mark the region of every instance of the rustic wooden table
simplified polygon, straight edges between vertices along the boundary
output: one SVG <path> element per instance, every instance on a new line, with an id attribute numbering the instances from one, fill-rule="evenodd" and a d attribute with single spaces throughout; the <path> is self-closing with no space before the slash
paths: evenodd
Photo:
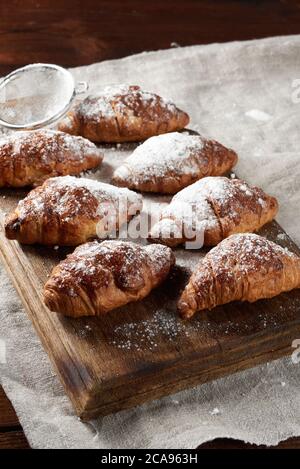
<path id="1" fill-rule="evenodd" d="M 300 34 L 300 0 L 213 0 L 153 0 L 149 2 L 138 0 L 49 0 L 0 0 L 0 76 L 5 74 L 20 66 L 34 62 L 46 62 L 55 63 L 65 66 L 79 66 L 103 60 L 112 59 L 147 50 L 153 50 L 178 46 L 259 38 L 277 35 Z M 30 448 L 11 404 L 0 386 L 0 448 Z M 242 448 L 251 449 L 255 447 L 238 441 L 227 439 L 218 439 L 203 445 L 199 448 Z M 292 438 L 280 444 L 277 448 L 300 448 L 300 438 Z"/>

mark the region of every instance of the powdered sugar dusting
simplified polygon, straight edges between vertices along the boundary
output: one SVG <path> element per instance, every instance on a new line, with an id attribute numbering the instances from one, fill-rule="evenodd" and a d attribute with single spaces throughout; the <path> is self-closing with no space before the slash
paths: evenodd
<path id="1" fill-rule="evenodd" d="M 138 212 L 142 207 L 142 196 L 125 188 L 119 188 L 109 184 L 86 178 L 78 178 L 70 176 L 49 178 L 39 190 L 31 191 L 27 197 L 19 202 L 18 207 L 18 213 L 20 221 L 30 214 L 36 213 L 40 217 L 46 208 L 49 196 L 56 201 L 51 204 L 52 211 L 59 215 L 61 220 L 67 223 L 71 221 L 73 217 L 80 214 L 84 206 L 89 207 L 90 199 L 87 195 L 81 194 L 80 199 L 74 190 L 75 188 L 84 188 L 98 200 L 98 206 L 94 215 L 103 215 L 102 211 L 109 208 L 104 206 L 102 202 L 110 203 L 121 211 L 123 206 L 126 211 L 134 206 Z"/>
<path id="2" fill-rule="evenodd" d="M 58 187 L 73 188 L 79 187 L 83 187 L 90 191 L 100 202 L 104 197 L 107 201 L 107 198 L 112 200 L 117 199 L 123 196 L 131 203 L 141 200 L 141 196 L 130 190 L 126 188 L 119 188 L 110 184 L 105 183 L 98 181 L 94 179 L 84 178 L 78 178 L 70 176 L 65 176 L 63 177 L 51 178 L 51 184 Z"/>
<path id="3" fill-rule="evenodd" d="M 1 149 L 8 145 L 10 146 L 9 152 L 11 158 L 16 157 L 23 153 L 28 159 L 32 158 L 33 162 L 37 163 L 37 159 L 47 164 L 54 159 L 58 160 L 63 159 L 66 152 L 68 152 L 68 159 L 74 159 L 82 161 L 88 156 L 98 154 L 101 162 L 102 158 L 100 151 L 97 148 L 95 144 L 84 138 L 70 135 L 59 131 L 48 129 L 25 131 L 16 132 L 0 140 L 0 158 L 1 156 Z"/>
<path id="4" fill-rule="evenodd" d="M 175 221 L 180 222 L 184 221 L 184 225 L 193 229 L 197 227 L 207 229 L 214 229 L 218 230 L 220 220 L 215 211 L 214 207 L 216 207 L 220 217 L 225 216 L 235 224 L 235 219 L 238 223 L 241 216 L 250 210 L 258 212 L 258 220 L 260 212 L 264 209 L 267 209 L 266 196 L 263 191 L 249 185 L 245 182 L 240 180 L 223 177 L 206 177 L 185 188 L 175 195 L 172 200 L 170 205 L 163 210 L 160 221 L 158 226 L 153 228 L 155 238 L 157 234 L 156 232 L 159 227 L 162 239 L 164 236 L 164 232 L 170 229 L 171 223 L 175 231 L 176 227 Z"/>
<path id="5" fill-rule="evenodd" d="M 78 109 L 81 116 L 86 119 L 96 122 L 104 118 L 114 118 L 116 112 L 122 113 L 129 110 L 134 102 L 138 102 L 142 104 L 143 108 L 155 112 L 158 103 L 171 113 L 176 112 L 176 106 L 171 102 L 150 92 L 144 91 L 138 86 L 134 86 L 126 84 L 120 84 L 118 85 L 108 86 L 96 95 L 92 95 L 87 98 L 81 103 L 79 105 Z"/>
<path id="6" fill-rule="evenodd" d="M 275 270 L 282 270 L 282 256 L 288 256 L 296 258 L 298 257 L 286 249 L 267 239 L 253 233 L 246 233 L 242 234 L 235 234 L 224 240 L 220 244 L 210 251 L 206 257 L 205 261 L 209 262 L 215 272 L 226 272 L 226 276 L 235 276 L 233 267 L 238 259 L 239 272 L 247 275 L 256 271 L 261 267 L 266 272 L 270 269 Z"/>
<path id="7" fill-rule="evenodd" d="M 173 132 L 150 138 L 136 149 L 124 162 L 124 167 L 122 166 L 115 171 L 116 176 L 126 177 L 127 173 L 134 181 L 136 177 L 138 181 L 141 176 L 144 178 L 163 177 L 172 173 L 197 175 L 199 171 L 199 165 L 195 160 L 190 158 L 191 155 L 201 151 L 203 148 L 204 141 L 202 137 L 177 132 Z M 130 168 L 129 173 L 126 167 Z"/>
<path id="8" fill-rule="evenodd" d="M 65 293 L 74 297 L 82 293 L 82 288 L 87 288 L 94 291 L 98 290 L 109 285 L 113 288 L 113 281 L 117 294 L 117 290 L 129 289 L 131 292 L 138 291 L 145 285 L 144 281 L 149 274 L 149 267 L 153 275 L 151 279 L 153 287 L 160 279 L 162 280 L 167 276 L 174 261 L 171 249 L 164 246 L 156 245 L 144 247 L 134 243 L 120 240 L 114 241 L 110 241 L 97 242 L 97 241 L 86 243 L 80 246 L 60 264 L 59 273 L 54 276 L 56 286 L 60 289 L 63 289 Z"/>

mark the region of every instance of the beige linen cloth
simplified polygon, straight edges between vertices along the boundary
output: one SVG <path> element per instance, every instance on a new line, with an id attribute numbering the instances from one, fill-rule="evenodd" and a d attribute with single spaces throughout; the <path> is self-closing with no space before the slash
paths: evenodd
<path id="1" fill-rule="evenodd" d="M 259 444 L 276 444 L 283 439 L 300 434 L 300 364 L 294 364 L 290 357 L 215 381 L 139 407 L 84 424 L 74 415 L 71 405 L 62 388 L 9 280 L 2 267 L 0 280 L 1 316 L 0 339 L 1 382 L 16 410 L 30 444 L 35 448 L 194 448 L 203 442 L 218 437 L 232 437 Z M 191 115 L 191 127 L 232 147 L 239 153 L 238 175 L 276 195 L 280 202 L 279 221 L 296 242 L 300 245 L 300 223 L 299 219 L 300 195 L 300 105 L 292 101 L 298 90 L 292 87 L 293 81 L 300 78 L 300 35 L 254 41 L 181 48 L 141 54 L 122 59 L 77 68 L 72 71 L 77 80 L 88 80 L 92 92 L 108 84 L 124 82 L 141 85 L 146 89 L 171 98 Z"/>

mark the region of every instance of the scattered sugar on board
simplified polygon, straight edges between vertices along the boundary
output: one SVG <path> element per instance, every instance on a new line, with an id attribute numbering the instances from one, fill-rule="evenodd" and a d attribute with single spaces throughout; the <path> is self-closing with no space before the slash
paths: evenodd
<path id="1" fill-rule="evenodd" d="M 167 312 L 163 310 L 157 310 L 151 318 L 137 322 L 126 323 L 119 325 L 114 328 L 110 342 L 115 347 L 125 351 L 138 351 L 142 352 L 149 351 L 154 351 L 161 347 L 165 342 L 175 343 L 185 337 L 202 336 L 200 335 L 213 337 L 217 334 L 219 336 L 225 335 L 230 336 L 243 333 L 247 334 L 258 330 L 257 322 L 253 323 L 251 322 L 242 324 L 233 320 L 228 320 L 224 322 L 213 321 L 209 321 L 198 317 L 196 320 L 188 321 L 182 321 L 176 312 Z M 259 329 L 271 328 L 275 328 L 281 323 L 273 316 L 261 315 L 258 319 Z"/>
<path id="2" fill-rule="evenodd" d="M 161 343 L 161 338 L 169 342 L 172 342 L 180 336 L 190 336 L 193 332 L 197 332 L 205 325 L 200 322 L 184 322 L 180 320 L 176 313 L 169 313 L 163 310 L 157 310 L 151 318 L 137 322 L 125 323 L 115 327 L 111 344 L 119 349 L 128 350 L 135 350 L 139 351 L 148 350 L 155 350 Z"/>
<path id="3" fill-rule="evenodd" d="M 281 241 L 285 241 L 289 239 L 288 238 L 286 234 L 284 233 L 279 233 L 277 236 L 277 240 Z"/>

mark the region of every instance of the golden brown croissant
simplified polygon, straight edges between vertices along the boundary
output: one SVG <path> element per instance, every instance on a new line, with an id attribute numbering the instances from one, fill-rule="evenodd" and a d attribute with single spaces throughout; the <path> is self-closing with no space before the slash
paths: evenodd
<path id="1" fill-rule="evenodd" d="M 195 312 L 205 309 L 211 309 L 218 305 L 225 304 L 234 301 L 244 301 L 253 302 L 259 299 L 274 297 L 282 292 L 289 291 L 300 286 L 300 258 L 294 254 L 267 239 L 255 234 L 247 233 L 232 235 L 210 251 L 199 263 L 191 277 L 178 302 L 179 313 L 185 318 L 191 318 Z"/>
<path id="2" fill-rule="evenodd" d="M 134 192 L 90 179 L 65 176 L 64 177 L 50 178 L 41 186 L 31 191 L 18 205 L 14 212 L 7 217 L 5 225 L 6 236 L 10 239 L 16 239 L 22 243 L 28 244 L 39 243 L 47 245 L 78 245 L 94 237 L 105 238 L 111 233 L 118 231 L 121 226 L 128 221 L 142 209 L 142 197 Z"/>
<path id="3" fill-rule="evenodd" d="M 250 185 L 242 180 L 223 177 L 206 177 L 184 189 L 174 196 L 169 206 L 162 212 L 161 219 L 152 228 L 149 234 L 149 239 L 160 242 L 173 247 L 187 241 L 192 241 L 198 235 L 204 234 L 203 245 L 215 246 L 223 239 L 232 234 L 250 231 L 255 231 L 274 218 L 278 210 L 278 204 L 275 198 L 266 194 L 262 189 Z"/>
<path id="4" fill-rule="evenodd" d="M 175 132 L 151 138 L 138 147 L 123 163 L 120 167 L 115 170 L 113 177 L 113 181 L 116 185 L 148 192 L 168 193 L 173 194 L 196 181 L 206 176 L 218 176 L 227 172 L 237 163 L 237 156 L 235 152 L 212 140 L 205 139 L 201 136 Z"/>
<path id="5" fill-rule="evenodd" d="M 105 88 L 102 93 L 88 97 L 76 105 L 59 124 L 59 129 L 75 135 L 81 135 L 95 142 L 119 142 L 140 141 L 156 135 L 184 128 L 189 122 L 189 116 L 178 108 L 171 102 L 165 100 L 158 95 L 141 90 L 139 86 L 120 85 Z"/>
<path id="6" fill-rule="evenodd" d="M 91 142 L 81 137 L 71 136 L 65 133 L 48 129 L 40 129 L 42 130 L 17 132 L 0 140 L 0 187 L 6 186 L 17 187 L 40 184 L 49 177 L 64 175 L 76 175 L 86 170 L 96 167 L 102 163 L 103 155 L 97 147 Z"/>
<path id="7" fill-rule="evenodd" d="M 105 241 L 101 243 L 94 241 L 80 246 L 54 269 L 44 288 L 44 301 L 50 310 L 74 317 L 93 315 L 102 315 L 113 309 L 133 301 L 139 300 L 145 297 L 168 276 L 169 272 L 175 261 L 174 256 L 170 248 L 160 245 L 150 245 L 143 247 L 131 242 L 117 241 Z"/>

